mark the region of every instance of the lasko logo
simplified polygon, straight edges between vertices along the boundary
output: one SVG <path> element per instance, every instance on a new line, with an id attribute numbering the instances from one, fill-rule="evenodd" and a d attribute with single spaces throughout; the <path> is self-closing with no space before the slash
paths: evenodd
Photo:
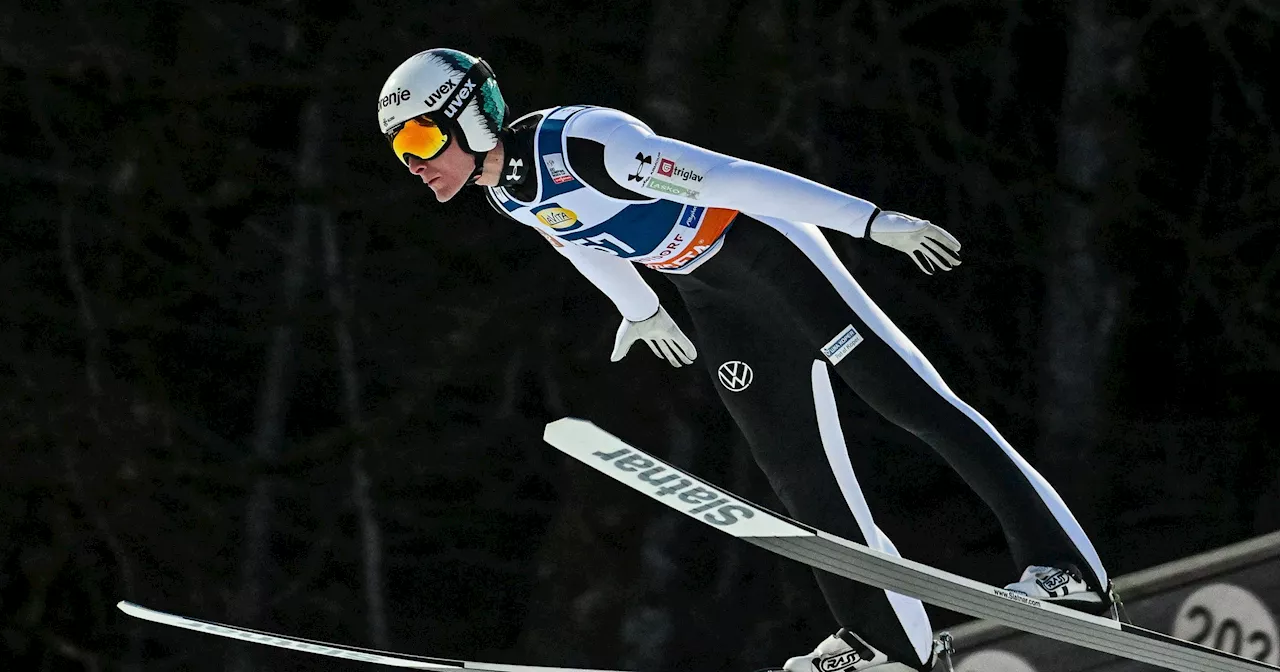
<path id="1" fill-rule="evenodd" d="M 735 360 L 723 363 L 718 370 L 718 376 L 720 381 L 725 388 L 732 392 L 739 392 L 747 389 L 753 380 L 753 370 L 744 362 Z"/>
<path id="2" fill-rule="evenodd" d="M 701 192 L 687 188 L 653 177 L 651 177 L 644 181 L 644 186 L 654 190 L 676 196 L 681 196 L 696 200 Z"/>
<path id="3" fill-rule="evenodd" d="M 397 89 L 397 91 L 386 95 L 378 101 L 378 111 L 393 105 L 397 106 L 408 100 L 411 95 L 411 91 L 407 89 Z"/>
<path id="4" fill-rule="evenodd" d="M 559 207 L 552 207 L 540 210 L 536 213 L 536 217 L 544 224 L 556 230 L 563 230 L 574 226 L 578 222 L 576 213 L 568 209 Z"/>
<path id="5" fill-rule="evenodd" d="M 448 105 L 444 111 L 445 116 L 451 119 L 455 117 L 466 104 L 471 96 L 476 86 L 476 82 L 472 80 L 468 80 L 455 99 Z"/>
<path id="6" fill-rule="evenodd" d="M 433 106 L 447 93 L 453 88 L 454 84 L 447 79 L 446 82 L 439 86 L 435 91 L 428 95 L 428 96 L 424 103 L 429 107 Z"/>
<path id="7" fill-rule="evenodd" d="M 693 508 L 676 506 L 672 507 L 694 516 L 701 515 L 702 519 L 713 525 L 724 527 L 752 518 L 755 514 L 754 510 L 731 499 L 714 489 L 702 485 L 646 457 L 624 448 L 614 452 L 597 451 L 591 455 L 607 463 L 615 470 L 634 474 L 634 478 L 645 484 L 636 487 L 658 498 L 676 495 L 679 501 Z"/>
<path id="8" fill-rule="evenodd" d="M 838 364 L 844 357 L 863 341 L 863 338 L 852 325 L 848 325 L 843 331 L 821 348 L 823 352 L 833 365 Z"/>

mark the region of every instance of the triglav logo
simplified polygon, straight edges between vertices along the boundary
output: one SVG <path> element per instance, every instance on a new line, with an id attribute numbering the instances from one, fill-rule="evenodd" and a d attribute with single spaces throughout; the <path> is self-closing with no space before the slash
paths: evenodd
<path id="1" fill-rule="evenodd" d="M 753 370 L 744 362 L 735 360 L 723 363 L 718 370 L 719 381 L 731 392 L 739 392 L 744 390 L 753 382 Z"/>
<path id="2" fill-rule="evenodd" d="M 671 177 L 678 177 L 685 181 L 692 181 L 699 182 L 703 180 L 702 176 L 689 169 L 679 167 L 675 162 L 669 159 L 661 159 L 657 168 L 656 172 L 661 175 Z"/>
<path id="3" fill-rule="evenodd" d="M 675 166 L 673 172 L 673 176 L 681 178 L 682 180 L 699 182 L 703 180 L 703 176 L 691 170 Z"/>

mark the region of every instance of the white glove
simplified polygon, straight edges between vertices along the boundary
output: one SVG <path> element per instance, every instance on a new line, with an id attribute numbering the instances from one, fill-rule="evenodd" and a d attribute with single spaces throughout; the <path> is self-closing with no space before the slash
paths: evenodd
<path id="1" fill-rule="evenodd" d="M 656 356 L 665 360 L 675 367 L 680 367 L 685 364 L 691 364 L 698 355 L 694 346 L 668 314 L 660 305 L 658 311 L 652 316 L 640 322 L 633 322 L 624 318 L 617 332 L 611 361 L 620 361 L 627 353 L 636 340 L 643 339 Z"/>
<path id="2" fill-rule="evenodd" d="M 935 270 L 948 271 L 961 263 L 957 253 L 961 246 L 957 239 L 940 227 L 924 220 L 893 211 L 879 211 L 869 219 L 866 237 L 878 243 L 907 253 L 926 274 L 932 275 Z"/>

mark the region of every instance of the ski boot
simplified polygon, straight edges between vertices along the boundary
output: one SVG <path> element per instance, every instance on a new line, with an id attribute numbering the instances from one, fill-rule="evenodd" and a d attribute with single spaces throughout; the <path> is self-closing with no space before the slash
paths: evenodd
<path id="1" fill-rule="evenodd" d="M 945 632 L 934 642 L 929 661 L 923 665 L 913 665 L 892 660 L 885 654 L 867 643 L 854 633 L 842 627 L 838 632 L 824 640 L 811 653 L 789 659 L 778 672 L 861 672 L 865 670 L 876 672 L 930 672 L 939 660 L 945 660 L 945 672 L 951 672 L 951 637 Z"/>
<path id="2" fill-rule="evenodd" d="M 1079 570 L 1075 565 L 1068 564 L 1063 567 L 1030 566 L 1022 574 L 1019 581 L 1005 586 L 1005 590 L 1021 594 L 1034 599 L 1063 606 L 1094 615 L 1106 615 L 1115 620 L 1119 620 L 1122 606 L 1110 581 L 1105 592 L 1094 590 L 1085 583 Z"/>

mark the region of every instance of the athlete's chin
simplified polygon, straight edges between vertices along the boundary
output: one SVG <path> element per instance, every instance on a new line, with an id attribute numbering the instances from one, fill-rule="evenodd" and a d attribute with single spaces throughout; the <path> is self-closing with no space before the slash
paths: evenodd
<path id="1" fill-rule="evenodd" d="M 461 189 L 461 185 L 436 185 L 431 185 L 434 194 L 438 202 L 443 203 L 452 199 Z"/>

